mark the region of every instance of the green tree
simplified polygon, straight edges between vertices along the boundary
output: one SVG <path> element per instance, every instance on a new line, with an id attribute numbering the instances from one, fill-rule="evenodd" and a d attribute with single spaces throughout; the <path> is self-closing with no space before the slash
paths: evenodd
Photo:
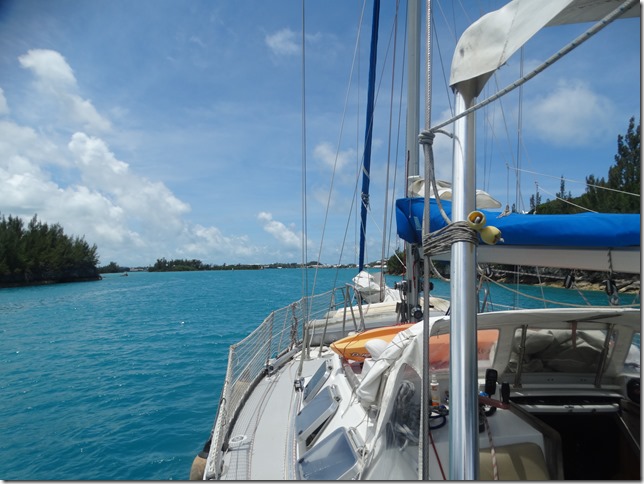
<path id="1" fill-rule="evenodd" d="M 4 214 L 0 219 L 0 285 L 13 285 L 95 279 L 99 279 L 97 267 L 98 261 L 96 244 L 91 246 L 82 238 L 66 236 L 60 224 L 50 225 L 38 221 L 36 214 L 25 227 L 22 219 L 10 215 L 6 218 Z"/>
<path id="2" fill-rule="evenodd" d="M 635 118 L 631 116 L 626 134 L 617 136 L 617 153 L 614 158 L 616 163 L 609 168 L 607 179 L 597 178 L 593 175 L 589 175 L 586 179 L 587 186 L 586 193 L 581 197 L 586 206 L 596 211 L 612 213 L 640 213 L 640 205 L 640 179 L 641 161 L 640 157 L 641 143 L 641 131 L 639 122 L 635 127 Z"/>
<path id="3" fill-rule="evenodd" d="M 390 274 L 403 274 L 405 271 L 405 265 L 406 255 L 405 251 L 400 250 L 396 250 L 394 255 L 389 258 L 387 262 L 387 272 Z"/>
<path id="4" fill-rule="evenodd" d="M 631 116 L 626 134 L 617 136 L 617 153 L 614 158 L 615 164 L 609 167 L 607 179 L 603 177 L 599 178 L 592 174 L 586 177 L 586 190 L 584 194 L 572 200 L 571 192 L 565 193 L 565 181 L 562 175 L 560 189 L 557 195 L 558 199 L 547 202 L 539 206 L 539 213 L 545 214 L 566 213 L 577 213 L 583 210 L 561 200 L 570 200 L 575 204 L 597 212 L 608 213 L 640 213 L 640 131 L 640 124 L 635 125 L 635 118 Z"/>
<path id="5" fill-rule="evenodd" d="M 104 273 L 114 273 L 123 272 L 123 268 L 113 261 L 109 261 L 111 262 L 105 266 L 99 268 L 99 272 Z"/>
<path id="6" fill-rule="evenodd" d="M 537 190 L 536 195 L 531 195 L 530 200 L 530 213 L 536 213 L 538 208 L 541 204 L 541 196 L 539 192 Z"/>

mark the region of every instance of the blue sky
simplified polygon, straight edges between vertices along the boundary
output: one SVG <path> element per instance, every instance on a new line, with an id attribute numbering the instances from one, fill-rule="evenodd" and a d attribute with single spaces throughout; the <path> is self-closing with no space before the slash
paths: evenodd
<path id="1" fill-rule="evenodd" d="M 97 245 L 101 264 L 147 265 L 159 258 L 194 258 L 213 264 L 300 262 L 302 230 L 302 161 L 301 2 L 292 0 L 173 0 L 3 0 L 0 4 L 0 213 L 61 224 L 67 234 L 78 235 Z M 628 19 L 610 26 L 524 87 L 520 122 L 517 91 L 479 117 L 478 135 L 490 139 L 477 154 L 478 185 L 503 203 L 527 206 L 538 182 L 543 201 L 559 190 L 559 177 L 583 181 L 586 175 L 605 176 L 615 157 L 617 135 L 625 132 L 631 115 L 640 118 L 640 19 Z M 306 125 L 308 261 L 318 258 L 327 201 L 331 201 L 320 260 L 325 263 L 356 262 L 357 229 L 352 201 L 364 133 L 371 2 L 366 3 L 362 31 L 357 30 L 364 3 L 347 0 L 306 1 Z M 396 151 L 400 76 L 392 80 L 388 68 L 394 60 L 391 36 L 395 1 L 382 2 L 377 96 L 372 165 L 372 220 L 368 230 L 367 260 L 380 259 L 387 159 L 390 179 L 396 174 L 397 184 L 388 200 L 402 195 L 404 111 L 399 145 Z M 436 19 L 434 58 L 449 66 L 457 36 L 471 19 L 499 6 L 499 1 L 433 2 Z M 523 68 L 526 73 L 588 27 L 589 23 L 542 32 L 523 50 Z M 433 120 L 447 119 L 451 98 L 439 67 L 434 68 Z M 449 142 L 436 140 L 438 178 L 451 179 Z M 517 55 L 487 85 L 502 87 L 518 77 L 521 61 Z M 361 39 L 351 82 L 350 75 L 357 36 Z M 522 170 L 518 203 L 515 173 L 517 162 Z M 583 185 L 567 182 L 566 189 L 579 196 Z M 402 40 L 398 40 L 395 63 L 402 64 Z M 389 102 L 394 106 L 392 135 L 389 129 Z M 332 196 L 328 196 L 334 162 L 336 166 Z M 517 151 L 518 125 L 522 124 L 521 149 Z M 387 254 L 401 244 L 391 237 Z"/>

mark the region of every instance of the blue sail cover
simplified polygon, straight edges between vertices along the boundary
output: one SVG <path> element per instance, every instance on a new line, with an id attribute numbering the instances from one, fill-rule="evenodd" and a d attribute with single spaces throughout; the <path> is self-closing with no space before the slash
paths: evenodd
<path id="1" fill-rule="evenodd" d="M 501 231 L 504 245 L 513 245 L 571 247 L 640 247 L 640 214 L 589 213 L 550 215 L 512 213 L 498 219 L 500 212 L 479 210 L 486 215 L 487 225 L 495 226 Z M 422 224 L 424 204 L 423 198 L 413 198 L 401 198 L 396 201 L 396 219 L 398 236 L 409 243 L 422 244 Z M 441 229 L 447 225 L 440 213 L 435 199 L 430 199 L 430 228 L 432 232 Z M 452 202 L 442 200 L 441 203 L 447 215 L 451 218 Z"/>

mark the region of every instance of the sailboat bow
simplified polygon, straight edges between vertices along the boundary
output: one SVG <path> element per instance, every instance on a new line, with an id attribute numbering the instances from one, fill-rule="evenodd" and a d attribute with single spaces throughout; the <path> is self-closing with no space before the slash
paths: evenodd
<path id="1" fill-rule="evenodd" d="M 614 272 L 639 273 L 641 233 L 639 215 L 612 214 L 542 215 L 494 212 L 495 202 L 475 190 L 475 100 L 490 76 L 543 27 L 579 21 L 610 21 L 621 16 L 640 15 L 635 0 L 515 0 L 480 19 L 464 32 L 454 52 L 450 83 L 456 95 L 456 117 L 427 129 L 421 141 L 448 124 L 453 125 L 452 187 L 443 184 L 431 198 L 427 180 L 421 180 L 417 168 L 409 170 L 405 197 L 395 201 L 398 236 L 408 244 L 408 257 L 423 250 L 425 259 L 450 260 L 450 307 L 440 306 L 421 287 L 418 260 L 407 283 L 394 290 L 383 291 L 381 281 L 362 271 L 350 284 L 323 294 L 309 295 L 269 315 L 250 335 L 230 348 L 228 368 L 210 439 L 201 454 L 208 454 L 202 478 L 227 480 L 446 479 L 544 480 L 549 479 L 640 479 L 640 348 L 641 316 L 639 308 L 597 307 L 510 310 L 478 313 L 477 263 L 522 264 Z M 432 234 L 456 223 L 469 232 L 437 252 L 430 241 Z M 410 321 L 410 303 L 426 305 L 422 322 Z M 482 219 L 497 229 L 494 245 L 487 245 Z M 417 37 L 408 57 L 419 64 Z M 406 152 L 418 150 L 416 129 Z M 418 13 L 410 13 L 408 20 L 419 26 Z M 419 118 L 416 104 L 409 111 Z M 410 82 L 410 93 L 418 89 Z"/>

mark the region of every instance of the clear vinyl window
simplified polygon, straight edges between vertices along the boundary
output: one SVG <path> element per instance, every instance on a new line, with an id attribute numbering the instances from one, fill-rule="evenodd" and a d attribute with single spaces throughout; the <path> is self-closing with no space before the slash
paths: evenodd
<path id="1" fill-rule="evenodd" d="M 518 328 L 514 335 L 508 367 L 508 372 L 516 372 L 520 369 L 521 373 L 552 372 L 585 373 L 595 373 L 601 363 L 601 357 L 606 337 L 606 330 L 550 329 L 525 329 L 525 338 L 523 328 Z"/>

